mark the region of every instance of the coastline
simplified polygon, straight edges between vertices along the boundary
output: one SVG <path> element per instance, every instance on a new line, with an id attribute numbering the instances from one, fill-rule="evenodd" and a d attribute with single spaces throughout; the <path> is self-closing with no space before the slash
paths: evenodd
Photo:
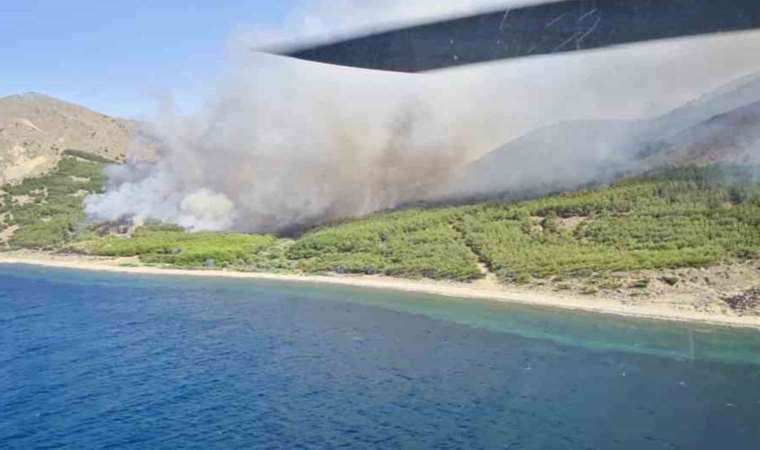
<path id="1" fill-rule="evenodd" d="M 134 259 L 98 258 L 38 253 L 0 253 L 0 265 L 30 265 L 55 268 L 140 275 L 208 277 L 276 281 L 290 283 L 313 283 L 429 294 L 451 298 L 474 299 L 532 306 L 553 308 L 624 317 L 677 322 L 685 322 L 741 328 L 750 328 L 760 330 L 760 317 L 710 313 L 676 308 L 665 301 L 632 305 L 613 299 L 559 294 L 497 285 L 490 283 L 476 282 L 471 284 L 429 280 L 412 280 L 379 276 L 351 275 L 309 275 L 219 270 L 164 268 L 140 265 Z"/>

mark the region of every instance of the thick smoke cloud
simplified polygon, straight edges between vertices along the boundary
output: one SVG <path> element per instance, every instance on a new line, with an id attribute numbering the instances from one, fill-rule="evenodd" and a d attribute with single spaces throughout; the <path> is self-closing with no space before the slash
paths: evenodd
<path id="1" fill-rule="evenodd" d="M 157 156 L 148 162 L 135 156 L 128 164 L 110 168 L 107 193 L 86 198 L 86 210 L 93 220 L 152 219 L 175 223 L 193 230 L 281 231 L 398 206 L 439 193 L 456 197 L 444 187 L 467 164 L 507 142 L 536 129 L 561 122 L 603 119 L 636 120 L 665 112 L 744 74 L 760 71 L 760 61 L 754 59 L 760 40 L 755 33 L 637 45 L 618 49 L 461 68 L 422 75 L 387 74 L 297 61 L 238 49 L 247 47 L 249 32 L 236 39 L 230 69 L 201 113 L 186 118 L 167 109 L 145 130 L 158 145 Z M 535 157 L 501 161 L 509 167 L 487 171 L 489 178 L 507 174 L 535 174 L 521 179 L 522 189 L 530 190 L 530 182 L 549 184 L 556 175 L 566 185 L 586 182 L 598 173 L 609 173 L 608 161 L 623 166 L 631 161 L 619 153 L 619 141 L 587 149 L 568 149 L 560 165 Z M 304 13 L 302 22 L 291 18 L 281 35 L 301 23 L 308 32 L 319 31 L 330 14 L 340 10 L 344 16 L 369 17 L 376 6 L 341 10 L 346 1 L 318 2 Z M 396 22 L 415 17 L 422 9 L 416 2 L 405 11 L 402 2 L 380 2 Z M 430 7 L 440 15 L 491 6 L 495 2 L 455 1 L 451 11 Z M 497 180 L 483 186 L 505 186 Z M 143 144 L 136 141 L 136 155 Z"/>
<path id="2" fill-rule="evenodd" d="M 87 211 L 99 218 L 116 219 L 126 214 L 141 220 L 150 218 L 179 224 L 192 229 L 230 229 L 269 231 L 388 208 L 413 198 L 418 187 L 445 178 L 451 169 L 468 158 L 461 136 L 433 125 L 441 123 L 440 116 L 415 99 L 424 86 L 424 80 L 406 75 L 378 74 L 300 62 L 296 63 L 278 57 L 262 54 L 253 56 L 224 82 L 217 98 L 201 116 L 162 121 L 151 132 L 160 144 L 156 163 L 134 162 L 109 169 L 108 193 L 87 199 Z"/>

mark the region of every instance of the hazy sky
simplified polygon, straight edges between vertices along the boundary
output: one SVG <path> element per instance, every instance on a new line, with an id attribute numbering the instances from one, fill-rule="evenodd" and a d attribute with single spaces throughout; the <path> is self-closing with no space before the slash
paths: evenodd
<path id="1" fill-rule="evenodd" d="M 230 54 L 265 44 L 337 36 L 361 30 L 376 29 L 517 4 L 533 3 L 540 0 L 139 0 L 0 0 L 0 96 L 31 91 L 41 92 L 84 105 L 108 114 L 139 118 L 154 116 L 160 101 L 171 97 L 180 112 L 190 112 L 200 107 L 231 64 L 224 64 Z M 607 54 L 603 52 L 501 64 L 495 69 L 478 66 L 450 73 L 452 78 L 442 80 L 441 90 L 458 81 L 464 86 L 484 84 L 480 91 L 489 91 L 488 84 L 496 86 L 513 107 L 516 124 L 525 117 L 524 107 L 536 103 L 536 96 L 557 102 L 558 92 L 575 91 L 575 102 L 566 102 L 579 117 L 642 117 L 674 106 L 738 76 L 760 69 L 755 56 L 760 45 L 760 34 L 735 38 L 720 37 L 675 41 L 658 45 L 638 45 Z M 636 96 L 627 95 L 624 102 L 616 94 L 622 86 L 637 92 Z M 514 91 L 503 86 L 508 82 L 520 88 Z M 527 127 L 537 125 L 529 118 Z"/>
<path id="2" fill-rule="evenodd" d="M 136 117 L 149 114 L 155 109 L 156 99 L 171 94 L 179 107 L 196 106 L 223 69 L 225 55 L 232 42 L 274 42 L 307 36 L 334 35 L 348 29 L 365 29 L 386 22 L 395 24 L 513 3 L 517 0 L 214 0 L 2 0 L 0 5 L 0 96 L 31 91 L 41 92 L 85 105 L 108 114 Z"/>

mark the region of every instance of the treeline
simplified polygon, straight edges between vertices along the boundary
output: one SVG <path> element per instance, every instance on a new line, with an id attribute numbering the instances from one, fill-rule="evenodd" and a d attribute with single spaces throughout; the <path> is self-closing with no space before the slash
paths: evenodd
<path id="1" fill-rule="evenodd" d="M 316 228 L 295 240 L 236 233 L 186 233 L 177 227 L 150 225 L 138 229 L 129 237 L 112 235 L 98 236 L 94 227 L 78 228 L 82 222 L 81 193 L 99 191 L 103 182 L 99 163 L 66 157 L 53 174 L 6 189 L 2 208 L 10 201 L 11 223 L 21 226 L 10 241 L 11 247 L 61 249 L 105 256 L 137 256 L 143 263 L 188 267 L 227 267 L 239 270 L 276 270 L 312 273 L 381 274 L 389 276 L 467 281 L 483 277 L 482 264 L 506 282 L 523 282 L 551 277 L 583 277 L 601 273 L 647 269 L 708 266 L 726 260 L 760 257 L 760 184 L 753 168 L 728 166 L 672 169 L 624 180 L 613 185 L 515 203 L 491 203 L 447 208 L 415 209 L 380 214 Z M 28 196 L 33 202 L 22 205 L 12 203 L 20 196 Z"/>

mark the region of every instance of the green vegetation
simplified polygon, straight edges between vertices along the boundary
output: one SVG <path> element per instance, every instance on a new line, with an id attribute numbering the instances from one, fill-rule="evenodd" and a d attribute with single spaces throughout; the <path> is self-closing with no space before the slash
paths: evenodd
<path id="1" fill-rule="evenodd" d="M 453 210 L 419 210 L 375 216 L 365 219 L 317 229 L 294 241 L 267 236 L 232 233 L 188 233 L 164 227 L 148 226 L 138 228 L 130 238 L 113 236 L 77 243 L 72 248 L 85 253 L 103 256 L 139 256 L 142 262 L 150 264 L 166 264 L 183 267 L 208 267 L 212 261 L 214 267 L 229 267 L 252 270 L 297 270 L 310 273 L 323 272 L 373 274 L 408 277 L 425 277 L 437 279 L 471 280 L 482 276 L 477 265 L 477 256 L 470 251 L 451 224 Z"/>
<path id="2" fill-rule="evenodd" d="M 556 196 L 510 205 L 484 205 L 469 209 L 461 225 L 463 233 L 471 246 L 503 281 L 521 281 L 559 275 L 585 276 L 597 272 L 629 271 L 633 270 L 707 266 L 727 258 L 739 256 L 748 257 L 756 256 L 760 246 L 760 189 L 748 172 L 733 171 L 729 185 L 725 174 L 728 169 L 714 167 L 705 169 L 683 169 L 664 172 L 652 177 L 629 180 L 610 187 Z"/>
<path id="3" fill-rule="evenodd" d="M 4 186 L 1 214 L 5 214 L 3 222 L 5 227 L 18 227 L 8 242 L 11 248 L 55 249 L 74 237 L 85 218 L 82 206 L 82 198 L 88 193 L 101 191 L 104 181 L 101 163 L 72 156 L 64 156 L 54 171 L 41 177 L 27 179 L 17 185 Z"/>
<path id="4" fill-rule="evenodd" d="M 80 229 L 84 218 L 81 205 L 83 192 L 96 192 L 102 187 L 101 163 L 67 155 L 53 173 L 15 186 L 6 186 L 0 194 L 0 219 L 5 215 L 5 225 L 19 225 L 10 242 L 11 248 L 64 249 L 100 256 L 139 257 L 142 263 L 189 267 L 227 267 L 239 270 L 297 271 L 312 273 L 328 272 L 469 281 L 483 277 L 479 262 L 484 264 L 504 282 L 525 282 L 553 278 L 559 288 L 568 277 L 594 277 L 602 290 L 623 287 L 646 290 L 648 278 L 625 283 L 611 273 L 641 270 L 709 266 L 725 261 L 760 258 L 760 183 L 747 168 L 719 167 L 677 169 L 623 181 L 611 186 L 513 203 L 491 203 L 459 207 L 394 211 L 319 227 L 294 240 L 237 233 L 187 233 L 176 226 L 150 225 L 138 228 L 129 236 L 118 235 L 98 236 L 99 228 Z M 660 278 L 670 285 L 678 284 L 678 278 Z M 595 287 L 583 292 L 593 295 Z"/>
<path id="5" fill-rule="evenodd" d="M 461 218 L 462 211 L 457 209 L 437 209 L 433 210 L 414 210 L 374 215 L 365 219 L 321 228 L 307 234 L 297 241 L 290 249 L 288 257 L 298 262 L 298 267 L 305 272 L 326 272 L 376 274 L 404 277 L 421 277 L 462 281 L 483 277 L 477 265 L 478 258 L 467 246 L 452 224 Z"/>
<path id="6" fill-rule="evenodd" d="M 65 156 L 70 156 L 89 161 L 93 162 L 97 162 L 105 164 L 112 164 L 118 161 L 111 159 L 90 153 L 82 151 L 72 149 L 64 150 L 62 154 Z"/>
<path id="7" fill-rule="evenodd" d="M 114 236 L 91 240 L 74 247 L 84 252 L 103 256 L 122 257 L 139 256 L 142 261 L 149 264 L 166 264 L 181 267 L 247 267 L 258 261 L 256 257 L 259 253 L 273 246 L 276 240 L 274 236 L 254 235 L 235 233 L 187 233 L 175 227 L 171 227 L 151 225 L 137 228 L 130 238 Z"/>

